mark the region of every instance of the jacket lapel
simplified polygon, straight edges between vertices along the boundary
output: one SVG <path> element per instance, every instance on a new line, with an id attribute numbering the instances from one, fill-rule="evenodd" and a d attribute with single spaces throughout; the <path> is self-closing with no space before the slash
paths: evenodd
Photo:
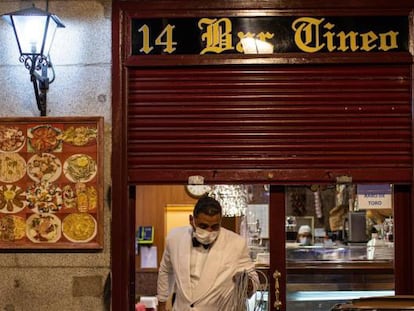
<path id="1" fill-rule="evenodd" d="M 223 245 L 225 242 L 225 238 L 221 231 L 218 237 L 214 244 L 209 251 L 207 259 L 205 265 L 203 269 L 202 276 L 197 287 L 193 293 L 193 301 L 201 300 L 204 296 L 208 295 L 208 291 L 213 284 L 214 284 L 219 272 L 220 263 L 222 260 L 223 252 L 222 250 L 224 249 Z"/>
<path id="2" fill-rule="evenodd" d="M 192 240 L 192 230 L 190 226 L 183 238 L 178 245 L 178 249 L 176 261 L 179 263 L 177 267 L 177 277 L 179 280 L 181 288 L 187 300 L 191 300 L 191 291 L 190 268 L 190 259 L 192 243 L 191 238 Z"/>

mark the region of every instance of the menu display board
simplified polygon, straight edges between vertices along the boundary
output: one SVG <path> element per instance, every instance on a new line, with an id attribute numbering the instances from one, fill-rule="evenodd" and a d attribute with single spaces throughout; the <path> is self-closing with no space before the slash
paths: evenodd
<path id="1" fill-rule="evenodd" d="M 0 249 L 102 249 L 103 235 L 103 117 L 65 117 L 59 118 L 44 117 L 40 118 L 0 118 Z"/>

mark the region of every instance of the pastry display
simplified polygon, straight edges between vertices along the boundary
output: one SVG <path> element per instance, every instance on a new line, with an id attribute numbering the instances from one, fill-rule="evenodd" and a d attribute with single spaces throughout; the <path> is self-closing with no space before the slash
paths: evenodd
<path id="1" fill-rule="evenodd" d="M 59 159 L 55 155 L 48 153 L 41 153 L 33 155 L 28 161 L 27 164 L 27 174 L 32 180 L 36 182 L 47 181 L 52 182 L 56 180 L 60 177 L 62 170 L 62 165 Z"/>
<path id="2" fill-rule="evenodd" d="M 82 126 L 77 127 L 71 126 L 62 133 L 61 137 L 64 142 L 67 143 L 71 144 L 75 146 L 84 146 L 88 144 L 95 143 L 96 143 L 97 133 L 97 129 L 88 127 Z"/>
<path id="3" fill-rule="evenodd" d="M 6 215 L 0 219 L 0 241 L 5 241 L 10 242 L 23 239 L 25 236 L 25 230 L 26 226 L 25 219 L 19 216 L 13 215 Z"/>
<path id="4" fill-rule="evenodd" d="M 62 223 L 62 227 L 63 235 L 69 240 L 73 242 L 87 242 L 94 238 L 97 232 L 97 223 L 94 217 L 87 213 L 72 213 L 65 217 Z"/>
<path id="5" fill-rule="evenodd" d="M 52 214 L 44 213 L 46 214 L 34 214 L 29 217 L 26 222 L 26 235 L 32 242 L 36 243 L 40 243 L 44 242 L 51 243 L 57 242 L 61 236 L 61 221 L 56 215 Z"/>
<path id="6" fill-rule="evenodd" d="M 26 172 L 26 162 L 22 156 L 17 153 L 0 153 L 0 182 L 9 183 L 13 183 L 18 181 L 25 176 Z"/>
<path id="7" fill-rule="evenodd" d="M 0 126 L 0 151 L 5 152 L 16 152 L 20 150 L 21 150 L 24 145 L 26 139 L 22 130 L 15 126 Z"/>
<path id="8" fill-rule="evenodd" d="M 17 213 L 24 209 L 27 204 L 26 195 L 23 189 L 13 184 L 11 185 L 0 185 L 0 212 L 5 213 Z"/>
<path id="9" fill-rule="evenodd" d="M 96 163 L 94 159 L 88 155 L 84 154 L 74 154 L 67 159 L 64 164 L 63 168 L 65 176 L 72 182 L 88 182 L 94 178 L 97 172 L 97 167 Z"/>
<path id="10" fill-rule="evenodd" d="M 102 143 L 99 136 L 104 119 L 95 117 L 85 123 L 82 118 L 33 118 L 5 119 L 0 126 L 0 248 L 20 248 L 73 249 L 77 247 L 72 244 L 79 244 L 79 248 L 93 248 L 100 247 L 101 241 L 97 237 L 102 224 L 98 223 L 102 206 L 99 189 L 101 168 L 99 162 Z"/>
<path id="11" fill-rule="evenodd" d="M 62 197 L 64 208 L 69 209 L 76 208 L 77 206 L 76 195 L 71 185 L 69 184 L 68 184 L 64 186 L 62 190 Z"/>
<path id="12" fill-rule="evenodd" d="M 36 183 L 29 186 L 26 192 L 26 199 L 28 203 L 28 208 L 34 212 L 39 213 L 54 213 L 59 211 L 62 207 L 62 191 L 60 187 L 55 184 L 47 182 L 43 182 L 39 183 Z"/>
<path id="13" fill-rule="evenodd" d="M 29 149 L 35 152 L 52 152 L 61 151 L 61 145 L 62 141 L 60 137 L 61 131 L 57 128 L 50 125 L 40 125 L 29 129 L 27 134 L 29 143 Z"/>

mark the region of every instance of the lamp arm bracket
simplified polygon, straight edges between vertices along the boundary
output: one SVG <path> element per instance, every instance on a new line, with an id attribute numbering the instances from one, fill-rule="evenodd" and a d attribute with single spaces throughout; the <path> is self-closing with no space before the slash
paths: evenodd
<path id="1" fill-rule="evenodd" d="M 34 79 L 38 81 L 39 81 L 39 88 L 42 90 L 48 90 L 49 86 L 49 79 L 47 76 L 41 75 L 37 72 L 35 71 L 31 73 L 32 79 L 32 80 Z"/>
<path id="2" fill-rule="evenodd" d="M 46 72 L 46 75 L 43 74 L 43 69 L 42 71 L 42 75 L 41 75 L 35 71 L 34 70 L 31 74 L 31 80 L 33 84 L 34 91 L 37 105 L 38 108 L 41 116 L 46 116 L 47 100 L 47 93 L 49 86 L 49 80 Z"/>

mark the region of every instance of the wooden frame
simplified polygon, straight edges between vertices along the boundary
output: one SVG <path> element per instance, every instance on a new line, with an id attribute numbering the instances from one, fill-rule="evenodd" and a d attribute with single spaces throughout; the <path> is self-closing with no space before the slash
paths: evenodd
<path id="1" fill-rule="evenodd" d="M 236 16 L 254 14 L 263 16 L 272 15 L 300 14 L 371 15 L 409 15 L 412 30 L 413 6 L 412 1 L 404 0 L 390 1 L 352 0 L 346 3 L 320 0 L 304 1 L 228 1 L 224 7 L 222 1 L 178 1 L 114 0 L 112 12 L 113 70 L 112 105 L 113 143 L 112 164 L 113 204 L 112 225 L 112 308 L 119 310 L 134 310 L 133 282 L 136 273 L 133 268 L 135 257 L 133 233 L 135 229 L 135 206 L 128 186 L 134 184 L 148 184 L 141 173 L 135 182 L 131 182 L 127 154 L 128 140 L 127 117 L 128 119 L 127 98 L 128 85 L 127 74 L 132 66 L 156 67 L 161 65 L 174 66 L 208 64 L 219 65 L 233 64 L 237 65 L 252 64 L 268 65 L 289 64 L 327 64 L 338 63 L 342 64 L 371 63 L 408 63 L 413 69 L 411 53 L 404 53 L 397 56 L 384 53 L 366 56 L 362 54 L 336 55 L 314 55 L 304 58 L 300 55 L 291 54 L 286 56 L 246 58 L 242 56 L 231 57 L 226 55 L 212 56 L 205 60 L 195 57 L 184 60 L 180 57 L 172 57 L 156 56 L 143 59 L 131 56 L 130 50 L 129 25 L 131 16 L 138 17 L 190 16 L 204 14 L 215 10 L 227 14 L 229 10 Z M 411 263 L 414 255 L 413 246 L 413 230 L 414 214 L 411 209 L 413 196 L 411 186 L 413 178 L 412 173 L 406 174 L 404 170 L 392 168 L 385 178 L 384 171 L 352 168 L 352 176 L 356 182 L 366 181 L 368 171 L 369 180 L 384 180 L 405 185 L 399 186 L 395 198 L 401 208 L 396 215 L 396 221 L 401 225 L 396 228 L 396 249 L 400 255 L 396 259 L 395 266 L 396 288 L 400 294 L 413 292 L 414 275 Z M 330 182 L 337 176 L 350 174 L 349 168 L 334 171 L 326 169 L 291 170 L 262 172 L 254 169 L 230 170 L 218 175 L 216 169 L 213 165 L 205 174 L 210 179 L 218 179 L 222 182 L 263 181 L 272 185 L 271 195 L 270 218 L 274 220 L 269 229 L 271 236 L 284 236 L 285 204 L 284 185 L 295 184 L 306 180 Z M 284 309 L 286 292 L 284 285 L 286 270 L 284 240 L 270 240 L 271 253 L 278 255 L 272 259 L 269 271 L 273 272 L 277 269 L 282 275 L 279 295 L 282 300 L 282 310 Z M 187 176 L 182 176 L 189 171 L 177 169 L 174 173 L 163 170 L 158 171 L 151 183 L 176 183 L 183 182 Z M 275 280 L 271 277 L 271 288 L 274 288 Z M 413 43 L 413 32 L 410 31 L 410 42 Z M 274 305 L 274 295 L 271 295 L 271 305 Z M 277 180 L 271 181 L 272 176 L 277 176 Z"/>
<path id="2" fill-rule="evenodd" d="M 72 117 L 54 118 L 2 118 L 0 128 L 0 249 L 102 249 L 103 235 L 103 117 Z"/>
<path id="3" fill-rule="evenodd" d="M 189 225 L 189 215 L 192 214 L 194 208 L 194 204 L 168 204 L 165 208 L 165 221 L 164 236 L 173 228 L 178 226 Z"/>

